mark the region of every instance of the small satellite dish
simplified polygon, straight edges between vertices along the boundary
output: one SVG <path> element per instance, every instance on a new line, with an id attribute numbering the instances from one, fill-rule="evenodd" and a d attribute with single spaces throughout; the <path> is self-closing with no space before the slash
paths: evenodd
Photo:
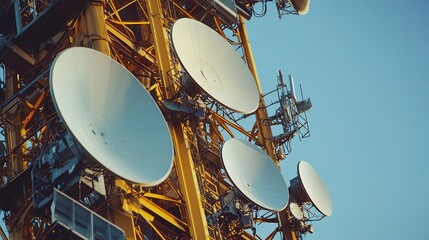
<path id="1" fill-rule="evenodd" d="M 289 209 L 289 211 L 294 218 L 298 220 L 302 220 L 304 218 L 304 214 L 300 207 L 299 206 L 299 205 L 293 202 L 291 202 L 288 207 Z"/>
<path id="2" fill-rule="evenodd" d="M 253 113 L 259 107 L 259 92 L 254 78 L 244 61 L 239 56 L 227 41 L 211 28 L 198 21 L 186 18 L 183 18 L 176 21 L 173 25 L 171 32 L 171 38 L 173 47 L 182 65 L 191 78 L 194 83 L 184 83 L 193 86 L 187 88 L 196 88 L 203 91 L 220 103 L 226 107 L 238 112 L 246 114 Z"/>
<path id="3" fill-rule="evenodd" d="M 298 13 L 298 14 L 303 15 L 308 13 L 310 5 L 310 0 L 289 0 L 294 8 Z"/>
<path id="4" fill-rule="evenodd" d="M 130 72 L 114 60 L 100 52 L 88 48 L 74 47 L 61 52 L 54 61 L 50 70 L 50 90 L 56 110 L 69 131 L 89 155 L 114 174 L 123 179 L 146 186 L 153 186 L 159 184 L 167 178 L 171 170 L 173 162 L 173 149 L 171 137 L 167 124 L 159 108 L 148 92 Z"/>
<path id="5" fill-rule="evenodd" d="M 289 195 L 286 183 L 281 173 L 271 158 L 266 153 L 256 146 L 246 141 L 234 138 L 228 140 L 222 145 L 221 156 L 222 163 L 229 178 L 242 195 L 249 200 L 262 208 L 275 211 L 281 211 L 286 207 L 289 201 Z"/>
<path id="6" fill-rule="evenodd" d="M 308 163 L 304 161 L 300 161 L 298 164 L 298 176 L 291 180 L 290 193 L 294 199 L 298 204 L 303 204 L 307 202 L 311 202 L 317 210 L 321 213 L 326 216 L 330 216 L 333 210 L 331 197 L 325 184 L 320 176 L 314 168 Z"/>

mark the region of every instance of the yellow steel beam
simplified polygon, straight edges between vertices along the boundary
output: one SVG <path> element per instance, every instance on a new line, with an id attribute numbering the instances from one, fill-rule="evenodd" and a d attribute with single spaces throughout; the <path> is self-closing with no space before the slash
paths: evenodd
<path id="1" fill-rule="evenodd" d="M 184 136 L 183 127 L 179 122 L 174 125 L 174 131 L 172 132 L 173 140 L 175 144 L 176 156 L 178 175 L 178 179 L 180 184 L 181 190 L 183 194 L 187 209 L 189 219 L 191 236 L 195 239 L 209 239 L 209 235 L 208 230 L 205 213 L 202 205 L 201 196 L 198 186 L 198 182 L 196 176 L 194 163 L 191 154 L 190 150 L 187 145 L 187 141 Z"/>
<path id="2" fill-rule="evenodd" d="M 244 21 L 244 18 L 240 16 L 239 21 L 239 32 L 248 65 L 251 72 L 252 72 L 258 87 L 261 98 L 259 107 L 256 113 L 256 117 L 259 131 L 258 132 L 259 138 L 268 154 L 279 167 L 279 163 L 276 157 L 276 155 L 273 142 L 271 140 L 273 136 L 270 126 L 266 120 L 268 117 L 265 104 L 264 99 L 262 95 L 262 90 L 252 52 L 246 28 Z M 280 214 L 281 226 L 281 230 L 286 238 L 286 239 L 295 240 L 296 238 L 295 234 L 290 227 L 288 219 L 289 219 L 288 213 L 284 209 Z"/>
<path id="3" fill-rule="evenodd" d="M 179 11 L 189 18 L 194 19 L 194 17 L 190 14 L 178 4 L 174 1 L 173 2 L 174 6 L 178 9 L 179 9 Z"/>
<path id="4" fill-rule="evenodd" d="M 276 217 L 272 217 L 274 218 L 256 218 L 252 219 L 255 221 L 253 222 L 263 223 L 261 222 L 270 223 L 278 223 L 278 218 Z"/>
<path id="5" fill-rule="evenodd" d="M 122 194 L 118 194 L 114 197 L 118 197 L 116 199 L 109 201 L 109 206 L 110 208 L 107 216 L 109 220 L 119 227 L 123 230 L 125 234 L 125 238 L 128 240 L 133 240 L 137 239 L 136 237 L 136 233 L 133 216 L 134 215 L 130 214 L 127 210 L 129 209 L 124 209 L 123 207 L 124 198 L 120 195 Z"/>
<path id="6" fill-rule="evenodd" d="M 253 56 L 253 54 L 248 36 L 246 27 L 244 22 L 244 18 L 240 16 L 239 19 L 239 34 L 243 47 L 248 66 L 254 77 L 259 90 L 260 98 L 260 102 L 259 107 L 255 114 L 256 116 L 259 132 L 259 140 L 263 145 L 268 154 L 277 164 L 275 151 L 273 143 L 270 139 L 272 139 L 272 133 L 271 128 L 267 121 L 268 117 L 264 100 L 261 86 L 255 62 Z"/>
<path id="7" fill-rule="evenodd" d="M 178 174 L 178 179 L 181 191 L 183 195 L 186 206 L 190 230 L 190 234 L 193 239 L 209 239 L 208 229 L 205 214 L 202 205 L 200 193 L 194 167 L 193 159 L 185 138 L 184 127 L 181 123 L 176 122 L 172 124 L 172 138 L 175 149 L 175 155 L 176 167 Z M 172 88 L 173 84 L 172 80 L 168 76 L 168 72 L 171 68 L 171 60 L 169 52 L 169 43 L 163 23 L 164 19 L 162 12 L 161 2 L 158 0 L 151 0 L 146 2 L 149 15 L 149 19 L 154 40 L 157 60 L 162 76 L 165 97 L 169 98 L 173 96 L 175 89 Z"/>
<path id="8" fill-rule="evenodd" d="M 168 76 L 168 72 L 172 67 L 171 63 L 171 59 L 169 51 L 169 41 L 164 28 L 164 18 L 162 14 L 162 9 L 161 5 L 160 0 L 150 0 L 146 2 L 148 10 L 149 16 L 149 20 L 153 36 L 157 62 L 163 79 L 164 87 L 163 91 L 167 99 L 173 96 L 175 89 L 169 87 L 173 86 Z"/>
<path id="9" fill-rule="evenodd" d="M 185 233 L 189 233 L 188 225 L 170 213 L 164 209 L 155 204 L 155 203 L 144 197 L 139 197 L 138 200 L 140 204 L 140 205 L 149 210 L 155 214 L 168 222 L 180 230 Z"/>
<path id="10" fill-rule="evenodd" d="M 122 19 L 116 7 L 114 2 L 111 0 L 107 0 L 107 3 L 115 14 L 114 14 L 116 18 L 120 21 L 122 21 Z M 135 37 L 133 32 L 123 24 L 121 24 L 124 28 L 128 35 L 128 36 L 133 37 Z M 111 19 L 112 19 L 111 15 L 110 15 L 106 18 Z"/>
<path id="11" fill-rule="evenodd" d="M 120 21 L 112 19 L 110 19 L 111 22 L 124 25 L 148 25 L 149 23 L 149 21 Z"/>
<path id="12" fill-rule="evenodd" d="M 32 65 L 35 65 L 36 63 L 36 59 L 32 56 L 16 45 L 14 44 L 9 44 L 8 41 L 5 41 L 5 45 L 7 46 L 14 52 L 22 58 L 26 60 L 26 61 Z"/>
<path id="13" fill-rule="evenodd" d="M 138 214 L 143 218 L 145 219 L 145 220 L 152 228 L 158 235 L 161 239 L 166 240 L 166 239 L 162 234 L 158 228 L 153 224 L 153 222 L 155 219 L 155 217 L 151 214 L 142 209 L 138 206 L 135 206 L 135 205 L 128 202 L 124 201 L 123 205 L 123 209 L 127 209 L 130 212 L 134 212 Z"/>
<path id="14" fill-rule="evenodd" d="M 176 188 L 170 177 L 166 179 L 166 182 L 171 189 L 179 198 L 182 197 L 182 196 L 179 191 L 179 189 L 176 189 Z M 176 168 L 174 167 L 173 167 L 174 169 Z"/>
<path id="15" fill-rule="evenodd" d="M 223 32 L 219 22 L 216 16 L 213 16 L 214 22 L 218 31 L 222 37 L 226 40 L 228 40 L 224 32 Z"/>
<path id="16" fill-rule="evenodd" d="M 43 101 L 46 95 L 46 91 L 43 91 L 41 95 L 38 99 L 34 105 L 34 106 L 31 104 L 27 102 L 27 106 L 31 108 L 31 110 L 30 112 L 25 119 L 23 125 L 23 129 L 24 131 L 26 127 L 29 122 L 30 122 L 36 111 L 38 109 L 40 105 Z"/>
<path id="17" fill-rule="evenodd" d="M 173 202 L 180 204 L 181 203 L 180 200 L 177 200 L 164 195 L 158 194 L 147 192 L 143 194 L 144 197 L 157 199 L 166 201 Z"/>
<path id="18" fill-rule="evenodd" d="M 240 126 L 229 121 L 225 118 L 222 116 L 218 114 L 213 111 L 210 111 L 210 112 L 215 118 L 220 125 L 233 137 L 233 135 L 231 131 L 227 128 L 225 124 L 229 125 L 230 126 L 246 136 L 258 143 L 260 143 L 260 141 L 251 134 L 250 134 L 246 131 Z"/>
<path id="19" fill-rule="evenodd" d="M 295 240 L 297 239 L 295 233 L 291 228 L 289 219 L 291 219 L 291 217 L 287 211 L 285 210 L 284 210 L 279 213 L 280 216 L 281 230 L 284 236 L 288 239 Z"/>
<path id="20" fill-rule="evenodd" d="M 157 216 L 168 222 L 181 231 L 189 234 L 189 229 L 188 225 L 176 217 L 147 198 L 143 196 L 139 196 L 137 200 L 138 200 L 138 203 L 129 203 L 128 204 L 123 206 L 127 206 L 126 210 L 129 211 L 129 209 L 146 209 Z M 129 194 L 133 194 L 132 188 L 123 181 L 116 181 L 118 186 L 124 191 Z M 127 201 L 124 201 L 124 205 L 125 203 Z"/>
<path id="21" fill-rule="evenodd" d="M 218 121 L 218 123 L 223 129 L 227 131 L 230 136 L 234 138 L 235 137 L 231 130 L 226 126 L 225 121 L 219 121 L 219 119 L 215 114 L 215 117 Z"/>
<path id="22" fill-rule="evenodd" d="M 85 10 L 83 15 L 85 32 L 90 36 L 92 43 L 92 47 L 97 50 L 109 56 L 110 56 L 110 49 L 108 41 L 108 37 L 104 17 L 105 19 L 103 3 L 102 1 L 91 1 L 87 6 Z"/>
<path id="23" fill-rule="evenodd" d="M 218 142 L 224 142 L 224 138 L 218 128 L 218 126 L 215 121 L 211 122 L 210 127 L 210 137 L 214 140 Z"/>
<path id="24" fill-rule="evenodd" d="M 162 240 L 166 240 L 168 239 L 164 237 L 160 230 L 156 228 L 156 227 L 151 221 L 147 221 L 147 222 L 158 235 L 160 237 L 161 237 Z"/>
<path id="25" fill-rule="evenodd" d="M 241 239 L 246 240 L 255 240 L 256 238 L 254 237 L 249 233 L 245 231 L 243 231 L 241 235 L 240 234 Z"/>
<path id="26" fill-rule="evenodd" d="M 111 15 L 107 16 L 109 18 L 113 15 L 115 15 L 119 17 L 119 14 L 118 13 L 122 10 L 126 8 L 135 2 L 136 2 L 136 0 L 132 0 L 125 4 L 121 7 L 119 9 L 115 9 L 115 11 L 109 14 Z"/>
<path id="27" fill-rule="evenodd" d="M 106 27 L 109 33 L 113 34 L 113 35 L 119 39 L 126 45 L 132 49 L 141 56 L 145 58 L 150 62 L 154 64 L 156 64 L 156 60 L 154 56 L 153 56 L 142 48 L 135 44 L 135 42 L 134 42 L 127 37 L 120 31 L 111 24 L 108 22 L 106 22 Z"/>

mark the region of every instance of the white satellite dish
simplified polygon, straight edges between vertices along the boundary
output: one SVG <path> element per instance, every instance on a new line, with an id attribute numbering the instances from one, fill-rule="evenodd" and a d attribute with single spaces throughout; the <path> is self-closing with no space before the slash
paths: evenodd
<path id="1" fill-rule="evenodd" d="M 326 216 L 330 216 L 333 210 L 331 197 L 326 186 L 321 177 L 313 167 L 308 163 L 304 161 L 300 161 L 298 164 L 298 176 L 291 180 L 290 192 L 294 199 L 299 204 L 303 204 L 307 202 L 311 202 L 316 209 L 321 213 Z"/>
<path id="2" fill-rule="evenodd" d="M 131 73 L 117 62 L 100 52 L 88 48 L 74 47 L 61 52 L 54 61 L 50 70 L 50 90 L 56 110 L 69 131 L 92 158 L 119 177 L 129 181 L 147 186 L 153 186 L 159 184 L 166 179 L 171 170 L 173 162 L 173 148 L 169 129 L 158 106 L 147 91 Z"/>
<path id="3" fill-rule="evenodd" d="M 228 140 L 223 144 L 221 152 L 221 159 L 226 172 L 229 178 L 238 190 L 248 199 L 257 205 L 265 209 L 276 211 L 281 211 L 286 207 L 289 201 L 289 195 L 287 185 L 281 173 L 271 158 L 263 151 L 258 147 L 246 141 L 234 138 Z"/>
<path id="4" fill-rule="evenodd" d="M 234 50 L 229 43 L 211 28 L 198 21 L 186 18 L 183 18 L 176 21 L 173 26 L 171 32 L 171 38 L 173 47 L 182 65 L 193 81 L 192 88 L 196 87 L 202 90 L 214 99 L 226 107 L 238 112 L 246 114 L 256 111 L 259 105 L 259 92 L 254 78 L 244 61 L 240 57 Z"/>
<path id="5" fill-rule="evenodd" d="M 294 218 L 298 220 L 302 220 L 304 217 L 304 213 L 299 206 L 299 205 L 293 202 L 291 202 L 288 207 L 289 209 L 289 211 Z"/>

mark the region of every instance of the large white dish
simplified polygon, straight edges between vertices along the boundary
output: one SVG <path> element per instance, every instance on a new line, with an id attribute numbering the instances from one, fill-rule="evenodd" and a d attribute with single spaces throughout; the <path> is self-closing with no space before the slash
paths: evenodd
<path id="1" fill-rule="evenodd" d="M 146 186 L 154 186 L 165 180 L 171 171 L 173 160 L 173 150 L 170 132 L 162 113 L 148 92 L 130 72 L 114 60 L 100 52 L 87 48 L 76 47 L 67 49 L 59 54 L 54 61 L 50 70 L 50 90 L 56 110 L 68 129 L 84 149 L 97 161 L 113 173 L 126 180 Z"/>
<path id="2" fill-rule="evenodd" d="M 200 88 L 210 96 L 226 107 L 238 112 L 247 114 L 256 111 L 259 105 L 259 92 L 254 78 L 246 64 L 227 41 L 211 28 L 198 21 L 186 18 L 183 18 L 176 21 L 173 25 L 171 32 L 171 37 L 173 48 L 185 70 Z"/>
<path id="3" fill-rule="evenodd" d="M 310 164 L 305 161 L 300 161 L 298 164 L 298 174 L 302 187 L 306 193 L 317 210 L 326 216 L 330 216 L 333 212 L 332 201 L 330 195 L 326 186 L 321 177 L 315 169 Z"/>
<path id="4" fill-rule="evenodd" d="M 258 147 L 246 141 L 234 138 L 228 140 L 223 144 L 221 152 L 221 157 L 223 165 L 228 176 L 232 182 L 243 195 L 251 201 L 262 208 L 274 211 L 281 211 L 288 205 L 289 199 L 288 187 L 281 173 L 271 158 Z"/>

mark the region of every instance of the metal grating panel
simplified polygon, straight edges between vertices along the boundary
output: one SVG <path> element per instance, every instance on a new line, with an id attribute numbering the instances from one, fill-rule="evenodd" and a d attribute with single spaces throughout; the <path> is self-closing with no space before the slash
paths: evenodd
<path id="1" fill-rule="evenodd" d="M 51 206 L 52 216 L 52 223 L 56 222 L 67 228 L 80 237 L 87 240 L 125 240 L 125 234 L 120 228 L 112 224 L 112 223 L 98 215 L 78 202 L 56 189 L 54 190 L 54 199 Z"/>

